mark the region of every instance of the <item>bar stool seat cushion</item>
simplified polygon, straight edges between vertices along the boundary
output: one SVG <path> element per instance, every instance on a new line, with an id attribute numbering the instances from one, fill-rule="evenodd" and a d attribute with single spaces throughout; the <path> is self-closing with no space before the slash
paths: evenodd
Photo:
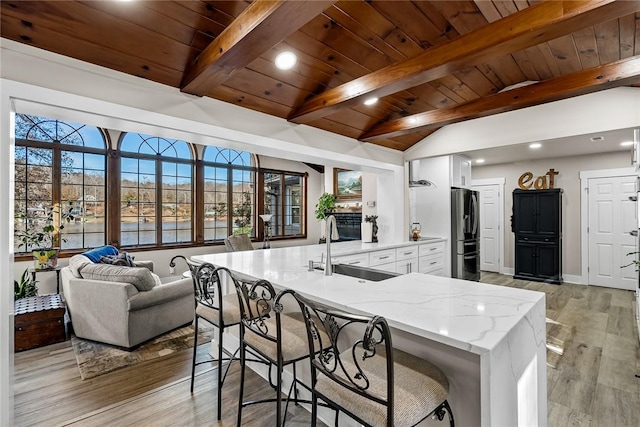
<path id="1" fill-rule="evenodd" d="M 413 426 L 426 417 L 435 409 L 447 399 L 449 385 L 446 376 L 437 367 L 426 361 L 404 352 L 394 349 L 394 426 Z M 387 424 L 387 408 L 383 405 L 374 402 L 347 389 L 318 371 L 318 380 L 316 384 L 316 390 L 346 410 L 371 425 L 380 426 Z M 386 399 L 387 381 L 387 363 L 384 347 L 379 346 L 376 355 L 363 361 L 358 359 L 359 363 L 370 382 L 367 392 Z M 354 374 L 357 372 L 350 349 L 340 354 L 340 358 L 348 373 Z M 344 378 L 344 373 L 337 367 L 335 374 Z"/>
<path id="2" fill-rule="evenodd" d="M 309 353 L 309 345 L 307 339 L 307 332 L 305 323 L 302 314 L 298 312 L 281 314 L 281 326 L 282 356 L 284 362 L 296 360 L 306 357 Z M 266 339 L 247 328 L 245 334 L 245 342 L 272 360 L 277 361 L 277 342 Z M 264 323 L 269 335 L 275 336 L 276 332 L 276 321 L 274 317 L 264 319 Z M 321 338 L 324 345 L 328 345 L 330 342 L 328 337 L 324 331 L 320 331 Z"/>
<path id="3" fill-rule="evenodd" d="M 240 323 L 240 312 L 237 294 L 234 293 L 223 296 L 223 310 L 222 317 L 225 325 L 234 325 Z M 196 308 L 196 313 L 199 317 L 203 318 L 214 325 L 219 327 L 219 312 L 218 308 L 213 308 L 198 301 Z M 217 298 L 216 300 L 216 306 L 217 304 Z"/>

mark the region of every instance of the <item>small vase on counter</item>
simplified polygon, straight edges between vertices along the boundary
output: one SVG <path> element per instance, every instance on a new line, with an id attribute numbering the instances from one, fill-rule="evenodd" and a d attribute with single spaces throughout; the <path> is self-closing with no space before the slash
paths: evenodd
<path id="1" fill-rule="evenodd" d="M 363 243 L 371 243 L 372 241 L 373 224 L 369 222 L 365 222 L 361 223 L 361 239 Z"/>
<path id="2" fill-rule="evenodd" d="M 365 218 L 365 223 L 367 223 L 371 224 L 371 241 L 369 242 L 375 243 L 379 242 L 378 241 L 377 234 L 378 230 L 377 221 L 378 216 L 376 215 L 366 215 Z"/>

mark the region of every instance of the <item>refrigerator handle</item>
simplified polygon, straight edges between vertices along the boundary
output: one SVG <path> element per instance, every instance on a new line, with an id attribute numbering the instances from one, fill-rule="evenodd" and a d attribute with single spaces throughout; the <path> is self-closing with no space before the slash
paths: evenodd
<path id="1" fill-rule="evenodd" d="M 472 203 L 473 211 L 472 209 L 473 221 L 473 226 L 472 233 L 475 238 L 477 236 L 478 222 L 478 208 L 477 197 L 475 193 L 473 193 L 472 196 Z"/>

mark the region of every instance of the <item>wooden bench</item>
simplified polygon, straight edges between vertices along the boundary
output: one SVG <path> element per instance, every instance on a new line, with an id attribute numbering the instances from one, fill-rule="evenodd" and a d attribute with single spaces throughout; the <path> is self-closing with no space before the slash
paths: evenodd
<path id="1" fill-rule="evenodd" d="M 37 296 L 16 300 L 14 303 L 15 314 L 14 321 L 14 350 L 17 352 L 64 341 L 66 337 L 64 318 L 65 310 L 65 305 L 59 293 L 50 295 Z"/>

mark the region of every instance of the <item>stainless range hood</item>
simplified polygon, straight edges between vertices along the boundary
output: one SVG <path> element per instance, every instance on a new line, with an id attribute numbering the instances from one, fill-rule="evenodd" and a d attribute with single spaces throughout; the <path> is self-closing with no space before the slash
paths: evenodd
<path id="1" fill-rule="evenodd" d="M 420 160 L 413 160 L 409 162 L 409 187 L 432 187 L 430 186 L 436 187 L 434 183 L 428 180 L 420 178 L 421 169 L 420 166 Z"/>

